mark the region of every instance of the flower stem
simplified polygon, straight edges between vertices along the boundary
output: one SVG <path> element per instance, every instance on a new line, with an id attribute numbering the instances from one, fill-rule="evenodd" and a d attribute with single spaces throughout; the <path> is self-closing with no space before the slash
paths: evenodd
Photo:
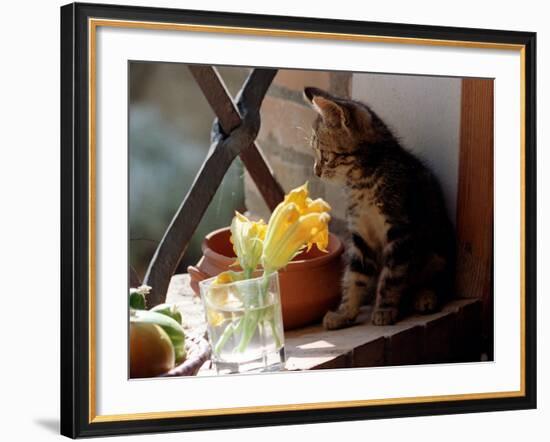
<path id="1" fill-rule="evenodd" d="M 244 320 L 243 333 L 240 342 L 236 349 L 239 352 L 244 352 L 248 346 L 259 325 L 266 320 L 266 314 L 268 310 L 265 306 L 265 299 L 268 293 L 270 277 L 273 273 L 264 272 L 262 279 L 260 282 L 258 297 L 257 301 L 258 305 L 257 308 L 246 312 L 242 319 Z M 281 341 L 276 330 L 273 317 L 269 319 L 272 330 L 273 336 L 276 342 L 276 346 L 279 347 Z"/>
<path id="2" fill-rule="evenodd" d="M 243 326 L 243 322 L 244 317 L 237 321 L 228 325 L 225 329 L 223 333 L 218 340 L 214 348 L 214 351 L 217 355 L 220 352 L 229 339 L 234 333 L 238 333 Z"/>

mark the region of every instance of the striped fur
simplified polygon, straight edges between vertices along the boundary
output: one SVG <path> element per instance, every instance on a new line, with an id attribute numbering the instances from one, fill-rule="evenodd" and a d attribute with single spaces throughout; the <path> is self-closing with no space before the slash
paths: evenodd
<path id="1" fill-rule="evenodd" d="M 343 279 L 343 296 L 337 311 L 327 313 L 324 319 L 324 326 L 330 330 L 354 324 L 362 304 L 374 302 L 372 322 L 377 325 L 394 324 L 410 307 L 424 314 L 436 310 L 450 293 L 454 274 L 455 252 L 454 231 L 447 213 L 439 184 L 428 168 L 418 159 L 402 147 L 381 119 L 365 104 L 332 96 L 327 92 L 314 88 L 305 88 L 304 94 L 318 114 L 313 126 L 311 145 L 315 154 L 314 173 L 323 179 L 343 185 L 348 198 L 347 219 L 351 237 L 347 246 L 348 262 Z"/>

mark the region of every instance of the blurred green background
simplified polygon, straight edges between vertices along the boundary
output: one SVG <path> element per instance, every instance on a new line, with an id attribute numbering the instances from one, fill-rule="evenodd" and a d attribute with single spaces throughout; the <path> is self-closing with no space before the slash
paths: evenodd
<path id="1" fill-rule="evenodd" d="M 185 64 L 140 62 L 130 62 L 129 69 L 129 180 L 130 263 L 142 279 L 158 244 L 171 220 L 188 191 L 205 157 L 210 145 L 210 130 L 215 116 Z M 180 264 L 178 272 L 185 272 L 188 265 L 196 263 L 202 254 L 200 248 L 201 241 L 209 231 L 229 225 L 235 210 L 244 210 L 243 167 L 238 157 L 232 164 L 193 237 Z M 249 72 L 248 68 L 218 67 L 219 72 L 232 96 L 236 95 Z"/>

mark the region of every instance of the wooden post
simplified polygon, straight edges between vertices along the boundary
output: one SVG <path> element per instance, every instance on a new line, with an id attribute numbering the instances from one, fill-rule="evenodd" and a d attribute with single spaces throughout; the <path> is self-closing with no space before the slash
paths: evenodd
<path id="1" fill-rule="evenodd" d="M 457 205 L 457 236 L 458 242 L 456 287 L 458 296 L 480 298 L 483 305 L 484 331 L 490 336 L 493 324 L 492 312 L 493 296 L 492 279 L 493 265 L 493 157 L 494 128 L 493 113 L 494 103 L 493 94 L 494 82 L 490 79 L 462 79 L 461 123 Z"/>

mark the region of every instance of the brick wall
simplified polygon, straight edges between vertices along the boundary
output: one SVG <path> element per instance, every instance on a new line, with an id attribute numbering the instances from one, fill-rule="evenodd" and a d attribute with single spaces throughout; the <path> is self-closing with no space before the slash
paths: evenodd
<path id="1" fill-rule="evenodd" d="M 277 75 L 262 105 L 261 112 L 262 124 L 258 139 L 258 143 L 273 169 L 275 174 L 286 192 L 308 180 L 312 198 L 322 197 L 330 203 L 333 209 L 330 231 L 345 236 L 345 200 L 342 196 L 341 187 L 328 184 L 316 177 L 313 172 L 314 156 L 309 144 L 311 133 L 311 124 L 315 117 L 315 113 L 303 99 L 303 90 L 304 86 L 314 86 L 330 91 L 339 96 L 350 96 L 351 86 L 351 74 L 293 70 L 280 70 Z M 249 175 L 245 172 L 245 203 L 248 210 L 252 215 L 268 219 L 269 211 Z"/>

